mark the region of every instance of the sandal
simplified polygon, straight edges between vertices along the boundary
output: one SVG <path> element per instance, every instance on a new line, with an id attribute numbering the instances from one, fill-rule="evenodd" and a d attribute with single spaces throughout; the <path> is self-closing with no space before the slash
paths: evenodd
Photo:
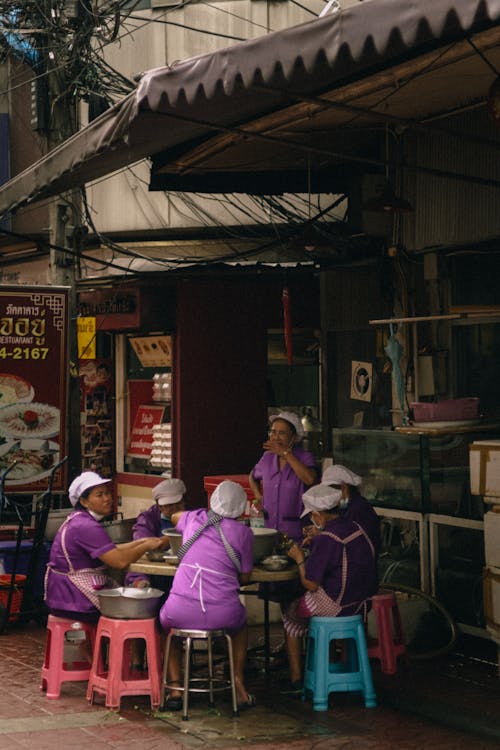
<path id="1" fill-rule="evenodd" d="M 168 696 L 160 710 L 163 711 L 169 711 L 173 712 L 182 710 L 183 706 L 183 701 L 182 697 L 172 697 Z"/>
<path id="2" fill-rule="evenodd" d="M 255 696 L 249 693 L 248 692 L 248 697 L 247 701 L 238 704 L 237 706 L 238 712 L 243 712 L 255 707 L 256 705 L 256 700 Z"/>

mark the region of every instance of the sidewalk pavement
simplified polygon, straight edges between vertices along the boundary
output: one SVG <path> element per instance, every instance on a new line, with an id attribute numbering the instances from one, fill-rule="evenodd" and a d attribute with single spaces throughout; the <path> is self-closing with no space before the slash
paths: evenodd
<path id="1" fill-rule="evenodd" d="M 99 696 L 92 707 L 86 700 L 86 683 L 64 683 L 59 700 L 49 700 L 38 690 L 45 640 L 45 629 L 32 625 L 23 628 L 10 627 L 0 638 L 0 750 L 27 748 L 38 750 L 180 750 L 232 750 L 250 747 L 254 750 L 380 750 L 463 749 L 491 750 L 500 746 L 500 682 L 497 675 L 496 648 L 492 643 L 475 639 L 461 642 L 453 654 L 431 662 L 411 662 L 392 677 L 383 675 L 373 662 L 373 674 L 378 700 L 378 708 L 366 709 L 359 694 L 331 694 L 329 711 L 313 712 L 310 702 L 279 694 L 279 680 L 285 674 L 277 669 L 266 678 L 258 662 L 250 662 L 247 687 L 257 695 L 257 706 L 233 720 L 228 696 L 221 697 L 215 709 L 208 709 L 205 696 L 197 695 L 190 698 L 190 720 L 184 723 L 178 713 L 151 712 L 148 697 L 125 697 L 120 712 L 108 711 Z M 282 634 L 278 625 L 273 631 L 273 645 L 277 646 Z M 250 628 L 253 641 L 261 637 L 261 627 Z"/>

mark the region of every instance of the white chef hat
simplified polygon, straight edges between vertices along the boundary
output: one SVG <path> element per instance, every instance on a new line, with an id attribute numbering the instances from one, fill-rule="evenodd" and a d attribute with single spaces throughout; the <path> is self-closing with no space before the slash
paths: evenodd
<path id="1" fill-rule="evenodd" d="M 152 490 L 153 499 L 160 505 L 168 505 L 180 502 L 186 492 L 186 487 L 183 481 L 177 478 L 168 478 L 156 485 Z"/>
<path id="2" fill-rule="evenodd" d="M 358 475 L 348 469 L 344 466 L 336 463 L 335 465 L 329 466 L 324 470 L 321 480 L 321 485 L 339 485 L 344 483 L 356 487 L 362 483 L 362 478 Z"/>
<path id="3" fill-rule="evenodd" d="M 331 510 L 339 505 L 342 495 L 341 491 L 324 484 L 320 484 L 312 487 L 302 495 L 302 500 L 304 509 L 300 516 L 301 518 L 314 511 L 324 511 Z"/>
<path id="4" fill-rule="evenodd" d="M 111 478 L 104 478 L 95 472 L 91 471 L 84 471 L 72 481 L 69 487 L 68 493 L 71 504 L 75 506 L 82 495 L 85 491 L 100 485 L 111 482 Z"/>
<path id="5" fill-rule="evenodd" d="M 210 507 L 215 513 L 228 518 L 237 518 L 242 515 L 246 507 L 247 499 L 246 493 L 241 485 L 230 480 L 223 480 L 215 489 L 210 498 Z"/>
<path id="6" fill-rule="evenodd" d="M 301 421 L 297 415 L 292 412 L 283 411 L 276 414 L 274 414 L 269 417 L 269 421 L 272 427 L 273 422 L 278 419 L 286 421 L 293 426 L 299 440 L 301 440 L 304 436 L 304 429 Z"/>

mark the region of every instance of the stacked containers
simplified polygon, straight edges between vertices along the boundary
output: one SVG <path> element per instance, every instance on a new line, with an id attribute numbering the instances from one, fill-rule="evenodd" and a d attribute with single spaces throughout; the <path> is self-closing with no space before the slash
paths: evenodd
<path id="1" fill-rule="evenodd" d="M 487 631 L 500 647 L 500 439 L 490 441 L 476 441 L 471 444 L 469 453 L 470 463 L 471 494 L 483 496 L 483 500 L 488 506 L 488 510 L 484 515 L 485 564 L 483 579 L 484 612 Z"/>

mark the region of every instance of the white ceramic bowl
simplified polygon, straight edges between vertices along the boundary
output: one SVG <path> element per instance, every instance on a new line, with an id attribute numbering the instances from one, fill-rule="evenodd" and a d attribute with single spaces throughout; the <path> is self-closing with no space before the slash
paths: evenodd
<path id="1" fill-rule="evenodd" d="M 273 572 L 284 570 L 288 565 L 290 561 L 289 557 L 278 555 L 271 555 L 261 560 L 260 564 L 266 569 Z"/>

